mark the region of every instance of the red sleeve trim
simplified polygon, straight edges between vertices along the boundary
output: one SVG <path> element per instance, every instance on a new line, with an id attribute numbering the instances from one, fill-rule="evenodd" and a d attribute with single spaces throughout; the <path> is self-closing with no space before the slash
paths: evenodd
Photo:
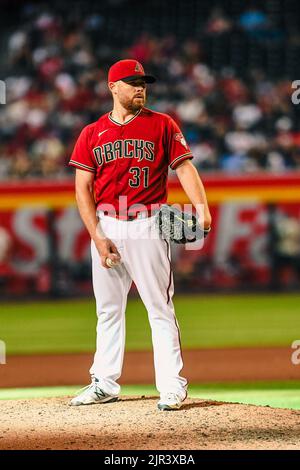
<path id="1" fill-rule="evenodd" d="M 178 157 L 169 165 L 171 169 L 175 169 L 181 161 L 185 160 L 186 159 L 192 159 L 193 157 L 192 153 L 190 152 L 188 152 Z"/>
<path id="2" fill-rule="evenodd" d="M 74 167 L 88 171 L 94 173 L 96 172 L 95 168 L 90 167 L 81 163 L 79 163 L 73 160 L 70 160 L 69 163 L 70 166 L 74 166 Z"/>

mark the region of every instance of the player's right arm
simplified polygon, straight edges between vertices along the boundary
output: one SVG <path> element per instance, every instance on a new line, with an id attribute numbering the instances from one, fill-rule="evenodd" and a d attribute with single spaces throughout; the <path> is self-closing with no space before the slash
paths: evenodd
<path id="1" fill-rule="evenodd" d="M 94 174 L 88 171 L 83 170 L 76 168 L 75 187 L 76 199 L 79 212 L 83 222 L 89 233 L 92 240 L 93 240 L 101 258 L 102 267 L 109 269 L 106 263 L 106 258 L 110 258 L 115 261 L 120 261 L 120 255 L 114 243 L 109 239 L 105 235 L 101 229 L 101 226 L 96 215 L 96 210 L 94 196 L 93 192 Z"/>

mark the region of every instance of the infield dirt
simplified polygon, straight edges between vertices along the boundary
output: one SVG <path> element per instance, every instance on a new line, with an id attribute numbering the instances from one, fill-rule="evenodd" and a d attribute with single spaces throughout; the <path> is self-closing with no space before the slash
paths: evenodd
<path id="1" fill-rule="evenodd" d="M 300 368 L 292 364 L 291 359 L 292 349 L 287 347 L 257 347 L 255 348 L 238 348 L 216 349 L 188 350 L 183 351 L 184 365 L 182 375 L 186 377 L 190 383 L 204 382 L 243 381 L 300 380 Z M 1 368 L 0 381 L 0 387 L 24 387 L 86 384 L 90 383 L 89 370 L 93 360 L 93 354 L 88 353 L 84 354 L 44 355 L 22 356 L 8 356 L 6 365 Z M 154 384 L 153 351 L 132 351 L 125 353 L 124 367 L 120 381 L 121 384 Z"/>
<path id="2" fill-rule="evenodd" d="M 124 397 L 118 402 L 111 404 L 72 407 L 68 406 L 69 397 L 59 398 L 6 401 L 0 401 L 0 449 L 108 449 L 115 450 L 120 449 L 175 450 L 214 449 L 300 449 L 300 411 L 226 403 L 188 398 L 180 410 L 169 412 L 157 411 L 157 397 Z"/>

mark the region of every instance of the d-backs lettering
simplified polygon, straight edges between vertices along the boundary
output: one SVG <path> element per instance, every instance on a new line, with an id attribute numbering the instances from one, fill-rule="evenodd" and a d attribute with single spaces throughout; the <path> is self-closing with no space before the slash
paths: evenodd
<path id="1" fill-rule="evenodd" d="M 154 143 L 150 141 L 146 141 L 142 139 L 124 139 L 106 143 L 93 148 L 93 153 L 97 162 L 100 167 L 104 162 L 108 163 L 121 158 L 130 158 L 137 159 L 138 163 L 144 159 L 148 161 L 154 161 Z"/>

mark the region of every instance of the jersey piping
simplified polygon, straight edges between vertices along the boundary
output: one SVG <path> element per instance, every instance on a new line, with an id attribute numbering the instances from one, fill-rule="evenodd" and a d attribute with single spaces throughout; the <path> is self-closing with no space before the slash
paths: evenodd
<path id="1" fill-rule="evenodd" d="M 111 115 L 112 111 L 108 114 L 108 117 L 110 121 L 119 126 L 127 125 L 128 124 L 134 120 L 141 112 L 143 108 L 141 108 L 134 116 L 127 121 L 123 123 L 119 123 L 119 122 L 113 119 Z"/>
<path id="2" fill-rule="evenodd" d="M 78 168 L 86 170 L 94 173 L 96 172 L 95 168 L 89 166 L 81 163 L 79 163 L 73 160 L 70 160 L 69 164 L 72 166 L 78 167 Z"/>
<path id="3" fill-rule="evenodd" d="M 175 167 L 173 166 L 177 166 L 177 162 L 178 164 L 180 160 L 188 159 L 186 158 L 192 157 L 192 153 L 190 152 L 183 154 L 179 156 L 169 165 L 172 170 Z"/>

